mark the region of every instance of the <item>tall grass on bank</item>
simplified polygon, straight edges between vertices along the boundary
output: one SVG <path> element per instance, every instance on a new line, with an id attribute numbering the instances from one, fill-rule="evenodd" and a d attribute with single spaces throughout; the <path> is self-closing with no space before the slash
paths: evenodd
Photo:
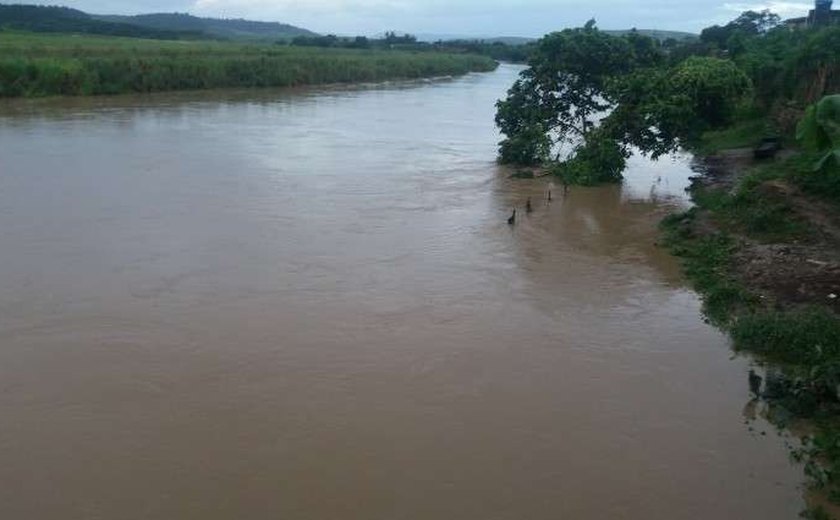
<path id="1" fill-rule="evenodd" d="M 475 55 L 415 52 L 296 48 L 272 45 L 250 45 L 220 42 L 171 41 L 167 42 L 123 38 L 40 35 L 0 32 L 0 97 L 29 97 L 55 95 L 91 95 L 234 87 L 274 87 L 376 81 L 463 74 L 468 72 L 493 70 L 496 64 L 492 59 Z"/>

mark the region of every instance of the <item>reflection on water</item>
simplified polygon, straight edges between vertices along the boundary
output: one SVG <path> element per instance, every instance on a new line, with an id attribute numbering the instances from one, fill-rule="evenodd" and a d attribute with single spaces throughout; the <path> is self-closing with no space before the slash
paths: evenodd
<path id="1" fill-rule="evenodd" d="M 626 186 L 573 190 L 547 203 L 548 180 L 516 181 L 494 163 L 493 104 L 513 81 L 517 68 L 503 65 L 497 72 L 442 81 L 302 91 L 223 92 L 6 103 L 0 107 L 0 409 L 0 515 L 4 518 L 241 518 L 348 519 L 395 518 L 791 518 L 802 508 L 798 469 L 790 465 L 779 437 L 750 435 L 740 414 L 749 398 L 746 361 L 731 360 L 726 339 L 701 321 L 697 297 L 681 283 L 676 262 L 656 246 L 655 222 L 671 208 L 687 204 L 683 191 L 690 173 L 686 158 L 632 161 Z M 508 227 L 509 210 L 532 199 L 536 210 Z"/>

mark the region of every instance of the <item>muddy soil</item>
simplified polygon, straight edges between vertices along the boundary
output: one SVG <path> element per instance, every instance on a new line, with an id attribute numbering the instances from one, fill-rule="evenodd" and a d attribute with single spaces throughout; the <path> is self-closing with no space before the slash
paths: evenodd
<path id="1" fill-rule="evenodd" d="M 831 206 L 804 193 L 796 187 L 782 180 L 773 180 L 758 188 L 769 197 L 781 198 L 792 210 L 791 217 L 806 223 L 811 231 L 807 237 L 787 243 L 766 244 L 740 235 L 741 244 L 735 257 L 733 269 L 737 277 L 771 305 L 782 308 L 812 305 L 825 306 L 840 314 L 840 214 Z M 750 149 L 735 149 L 725 151 L 713 156 L 697 160 L 694 169 L 698 174 L 693 180 L 693 187 L 733 190 L 739 180 L 750 168 L 759 164 L 754 160 Z M 701 232 L 716 229 L 709 214 L 700 214 L 697 229 Z M 783 160 L 786 156 L 782 155 L 775 160 Z"/>

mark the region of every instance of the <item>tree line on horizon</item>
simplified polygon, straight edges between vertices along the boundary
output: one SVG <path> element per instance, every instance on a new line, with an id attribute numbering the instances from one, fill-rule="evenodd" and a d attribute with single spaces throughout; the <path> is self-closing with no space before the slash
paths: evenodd
<path id="1" fill-rule="evenodd" d="M 364 49 L 395 50 L 418 52 L 433 51 L 452 53 L 470 53 L 488 56 L 496 60 L 513 62 L 524 63 L 533 49 L 533 43 L 511 44 L 500 41 L 470 40 L 463 39 L 447 40 L 440 40 L 433 42 L 420 42 L 414 35 L 408 34 L 400 35 L 393 31 L 387 31 L 382 38 L 369 38 L 364 36 L 342 37 L 332 34 L 321 36 L 298 36 L 288 42 L 292 46 L 331 48 Z M 277 42 L 283 44 L 286 42 Z"/>

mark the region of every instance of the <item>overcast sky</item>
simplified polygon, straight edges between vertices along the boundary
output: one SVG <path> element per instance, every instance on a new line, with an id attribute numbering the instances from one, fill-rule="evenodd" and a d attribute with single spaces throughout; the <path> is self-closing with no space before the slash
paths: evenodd
<path id="1" fill-rule="evenodd" d="M 375 35 L 389 29 L 400 32 L 492 36 L 522 36 L 537 37 L 554 30 L 581 25 L 591 18 L 595 18 L 602 29 L 646 28 L 699 32 L 700 28 L 730 20 L 744 10 L 768 8 L 785 18 L 805 15 L 812 4 L 800 1 L 728 2 L 717 0 L 686 0 L 682 2 L 659 0 L 174 0 L 52 0 L 42 3 L 60 4 L 99 14 L 134 14 L 146 12 L 186 12 L 202 16 L 215 16 L 285 22 L 323 33 Z"/>

